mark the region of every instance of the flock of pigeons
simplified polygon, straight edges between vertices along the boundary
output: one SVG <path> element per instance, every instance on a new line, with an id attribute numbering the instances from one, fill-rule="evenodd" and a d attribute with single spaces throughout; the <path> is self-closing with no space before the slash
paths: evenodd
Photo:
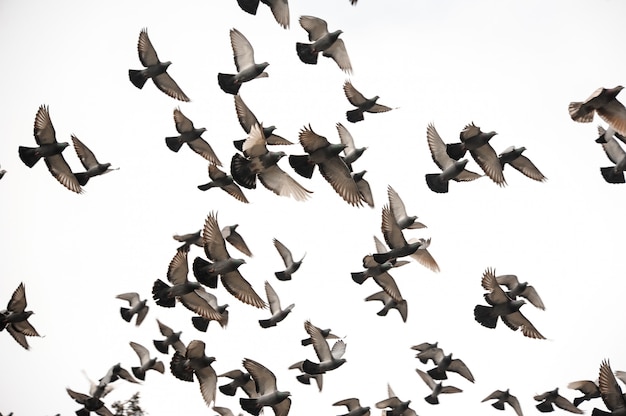
<path id="1" fill-rule="evenodd" d="M 266 280 L 264 300 L 238 270 L 247 261 L 230 255 L 227 244 L 249 257 L 253 255 L 234 225 L 220 228 L 215 211 L 209 214 L 201 231 L 173 237 L 181 243 L 167 269 L 167 282 L 157 278 L 153 285 L 152 298 L 158 306 L 171 309 L 179 303 L 192 312 L 191 320 L 197 331 L 206 332 L 211 320 L 226 328 L 229 314 L 227 303 L 220 305 L 211 290 L 221 285 L 238 301 L 261 310 L 269 307 L 269 317 L 258 321 L 262 328 L 274 327 L 288 317 L 295 304 L 283 308 L 276 289 Z M 177 107 L 173 114 L 177 136 L 165 137 L 166 147 L 177 153 L 185 144 L 208 162 L 210 182 L 197 186 L 202 192 L 218 187 L 243 203 L 249 202 L 242 188 L 255 190 L 257 181 L 277 195 L 303 201 L 310 197 L 311 192 L 277 164 L 287 153 L 269 150 L 273 146 L 295 144 L 274 133 L 275 126 L 264 127 L 238 94 L 242 84 L 267 75 L 268 62 L 256 63 L 252 46 L 241 32 L 232 28 L 230 37 L 237 73 L 218 73 L 218 84 L 225 93 L 233 95 L 237 117 L 248 138 L 233 143 L 237 152 L 231 157 L 230 174 L 220 169 L 223 165 L 209 143 L 201 137 L 206 128 L 197 128 Z M 154 341 L 154 346 L 162 355 L 172 353 L 168 369 L 177 379 L 188 382 L 198 381 L 203 400 L 222 416 L 234 415 L 229 409 L 215 406 L 218 388 L 223 395 L 235 396 L 241 389 L 244 394 L 239 400 L 242 410 L 256 416 L 267 406 L 278 416 L 288 415 L 291 403 L 290 392 L 279 390 L 274 372 L 251 358 L 242 359 L 242 368 L 218 375 L 211 366 L 215 358 L 206 355 L 204 342 L 196 339 L 185 345 L 180 339 L 181 334 L 157 320 L 162 339 Z M 363 270 L 351 273 L 352 281 L 362 285 L 370 276 L 380 289 L 364 300 L 382 302 L 381 317 L 395 308 L 404 322 L 407 318 L 408 306 L 389 270 L 408 264 L 407 256 L 436 273 L 440 268 L 428 250 L 430 239 L 406 239 L 404 231 L 427 227 L 409 214 L 397 191 L 387 186 L 388 203 L 382 209 L 381 228 L 385 243 L 374 237 L 375 253 L 363 256 Z M 521 154 L 527 149 L 510 147 L 498 154 L 489 143 L 497 132 L 484 132 L 472 122 L 460 132 L 460 142 L 445 143 L 432 123 L 426 128 L 427 143 L 440 173 L 426 174 L 426 184 L 433 192 L 447 193 L 449 181 L 470 181 L 485 175 L 500 186 L 507 185 L 502 172 L 507 163 L 536 182 L 547 179 L 531 161 Z M 338 195 L 351 206 L 375 205 L 364 171 L 354 172 L 353 165 L 367 148 L 356 148 L 353 137 L 342 123 L 336 123 L 340 143 L 333 143 L 306 125 L 300 131 L 299 142 L 306 154 L 288 156 L 289 164 L 298 176 L 311 179 L 316 167 Z M 91 178 L 112 171 L 110 163 L 99 163 L 93 152 L 74 135 L 71 141 L 85 172 L 73 172 L 62 153 L 69 144 L 57 141 L 47 105 L 40 106 L 35 117 L 34 132 L 37 147 L 19 146 L 19 158 L 31 169 L 42 158 L 51 174 L 66 188 L 79 194 Z M 529 338 L 546 339 L 520 311 L 526 300 L 542 311 L 546 308 L 534 287 L 512 275 L 496 276 L 494 269 L 487 269 L 481 279 L 486 305 L 475 305 L 475 321 L 488 328 L 496 328 L 498 320 Z M 615 139 L 626 143 L 626 109 L 616 98 L 622 87 L 599 89 L 583 102 L 571 102 L 569 112 L 574 121 L 591 122 L 595 113 L 610 125 L 606 130 L 600 126 L 598 140 L 614 166 L 600 168 L 603 178 L 610 183 L 625 183 L 626 153 Z M 534 397 L 541 412 L 553 411 L 553 405 L 573 413 L 583 413 L 577 406 L 584 401 L 601 397 L 609 412 L 594 408 L 592 415 L 626 415 L 626 397 L 617 381 L 626 382 L 626 372 L 613 372 L 607 360 L 600 365 L 598 382 L 583 380 L 570 383 L 567 387 L 584 393 L 572 402 L 553 390 Z M 117 363 L 97 382 L 92 382 L 88 394 L 66 389 L 70 397 L 82 406 L 75 414 L 112 415 L 103 400 L 119 378 L 134 383 L 145 380 L 148 371 L 166 372 L 165 364 L 140 343 L 129 342 L 140 362 L 129 371 Z M 302 340 L 302 346 L 312 345 L 319 362 L 304 359 L 288 367 L 299 371 L 296 380 L 309 385 L 312 378 L 321 392 L 324 376 L 345 364 L 346 343 L 330 332 L 307 321 L 303 325 L 308 338 Z M 415 369 L 430 391 L 424 401 L 437 406 L 440 394 L 461 393 L 461 388 L 442 384 L 453 371 L 474 384 L 474 377 L 465 363 L 447 354 L 436 344 L 424 343 L 413 346 L 422 365 L 432 361 L 433 369 Z M 351 73 L 352 67 L 339 30 L 330 33 L 324 20 L 311 16 L 300 16 L 299 23 L 308 34 L 309 43 L 296 43 L 296 53 L 304 64 L 316 64 L 319 54 L 332 58 L 343 72 Z M 174 99 L 186 102 L 190 99 L 166 71 L 172 62 L 159 59 L 146 30 L 140 32 L 137 49 L 143 69 L 128 71 L 130 82 L 140 90 L 150 78 L 158 89 Z M 0 315 L 0 331 L 4 329 L 25 349 L 30 348 L 26 337 L 40 336 L 28 320 L 33 312 L 27 310 L 25 286 L 21 283 Z M 348 123 L 364 121 L 364 113 L 387 112 L 393 108 L 377 103 L 379 97 L 367 98 L 347 80 L 343 86 L 346 98 L 355 108 L 345 112 Z M 122 319 L 140 326 L 149 312 L 148 301 L 134 291 L 116 296 L 129 304 L 119 309 Z M 289 281 L 302 264 L 283 243 L 274 238 L 273 243 L 286 268 L 274 274 L 279 281 Z M 389 386 L 388 397 L 374 404 L 388 416 L 416 415 L 409 402 L 400 400 Z M 519 400 L 508 391 L 496 390 L 483 399 L 502 411 L 506 402 L 521 416 Z M 263 0 L 283 28 L 289 28 L 288 0 Z M 370 409 L 354 397 L 334 403 L 347 408 L 349 416 L 370 415 Z M 203 248 L 206 259 L 197 255 L 191 264 L 195 280 L 189 280 L 189 252 L 194 245 Z M 243 10 L 255 15 L 260 0 L 237 0 Z M 467 150 L 484 175 L 467 170 Z M 220 376 L 232 380 L 217 387 Z"/>

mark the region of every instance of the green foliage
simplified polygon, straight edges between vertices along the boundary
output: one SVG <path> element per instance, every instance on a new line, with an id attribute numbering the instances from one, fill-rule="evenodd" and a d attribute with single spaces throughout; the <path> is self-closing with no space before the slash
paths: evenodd
<path id="1" fill-rule="evenodd" d="M 137 392 L 129 399 L 125 401 L 117 401 L 112 404 L 112 406 L 115 416 L 145 416 L 148 414 L 141 407 L 139 401 L 139 392 Z"/>

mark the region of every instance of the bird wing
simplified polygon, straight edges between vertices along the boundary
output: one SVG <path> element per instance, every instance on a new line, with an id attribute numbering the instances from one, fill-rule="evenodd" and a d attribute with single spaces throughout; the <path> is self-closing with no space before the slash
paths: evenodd
<path id="1" fill-rule="evenodd" d="M 265 289 L 271 313 L 274 314 L 281 311 L 282 309 L 280 304 L 280 300 L 277 294 L 273 288 L 268 281 L 265 281 Z"/>
<path id="2" fill-rule="evenodd" d="M 553 402 L 556 406 L 564 410 L 566 410 L 570 412 L 578 414 L 582 414 L 583 412 L 582 410 L 578 408 L 572 403 L 564 397 L 560 395 L 557 395 Z"/>
<path id="3" fill-rule="evenodd" d="M 427 249 L 423 249 L 419 248 L 415 253 L 411 254 L 411 257 L 418 261 L 421 265 L 426 267 L 434 272 L 439 272 L 440 270 L 438 265 L 436 261 Z"/>
<path id="4" fill-rule="evenodd" d="M 626 156 L 626 152 L 624 150 L 616 140 L 612 136 L 607 139 L 605 143 L 602 143 L 602 147 L 604 151 L 607 156 L 613 163 L 617 165 Z"/>
<path id="5" fill-rule="evenodd" d="M 327 23 L 325 20 L 312 16 L 305 16 L 300 16 L 299 21 L 301 27 L 305 29 L 308 33 L 309 41 L 313 42 L 328 34 Z"/>
<path id="6" fill-rule="evenodd" d="M 147 348 L 146 348 L 140 344 L 131 341 L 129 344 L 138 356 L 142 365 L 143 365 L 150 360 L 150 354 Z"/>
<path id="7" fill-rule="evenodd" d="M 539 339 L 546 339 L 534 326 L 521 312 L 518 311 L 507 315 L 503 315 L 502 318 L 503 322 L 512 329 L 515 330 L 521 328 L 523 335 L 530 338 Z"/>
<path id="8" fill-rule="evenodd" d="M 188 309 L 193 312 L 201 316 L 206 319 L 221 322 L 223 318 L 209 303 L 204 297 L 200 296 L 197 292 L 201 291 L 203 289 L 197 289 L 189 293 L 183 295 L 179 297 L 180 302 Z"/>
<path id="9" fill-rule="evenodd" d="M 489 300 L 495 304 L 501 304 L 510 301 L 510 297 L 505 293 L 498 283 L 495 276 L 495 269 L 488 268 L 483 274 L 481 282 L 483 288 L 489 292 L 488 295 Z"/>
<path id="10" fill-rule="evenodd" d="M 507 400 L 507 401 L 511 406 L 514 410 L 518 416 L 523 416 L 523 415 L 519 401 L 516 396 L 509 394 Z"/>
<path id="11" fill-rule="evenodd" d="M 512 290 L 518 285 L 519 285 L 519 280 L 516 275 L 501 275 L 495 277 L 496 281 L 499 285 L 503 285 L 507 287 L 507 289 Z"/>
<path id="12" fill-rule="evenodd" d="M 75 150 L 83 166 L 87 170 L 98 165 L 99 164 L 95 156 L 92 151 L 79 140 L 76 136 L 72 134 L 71 137 Z"/>
<path id="13" fill-rule="evenodd" d="M 19 313 L 24 311 L 27 306 L 27 303 L 25 293 L 25 286 L 22 282 L 20 284 L 13 293 L 11 298 L 8 303 L 7 310 L 12 312 Z"/>
<path id="14" fill-rule="evenodd" d="M 626 109 L 623 104 L 616 99 L 613 99 L 605 105 L 597 109 L 596 111 L 600 117 L 619 133 L 626 136 Z"/>
<path id="15" fill-rule="evenodd" d="M 166 337 L 168 337 L 174 334 L 174 331 L 168 326 L 162 323 L 162 322 L 157 319 L 157 323 L 161 334 Z"/>
<path id="16" fill-rule="evenodd" d="M 456 372 L 465 378 L 472 382 L 475 380 L 471 372 L 462 360 L 458 359 L 453 359 L 448 367 L 448 371 Z"/>
<path id="17" fill-rule="evenodd" d="M 347 344 L 342 340 L 339 340 L 334 343 L 332 348 L 331 349 L 331 355 L 333 359 L 338 360 L 342 358 L 345 353 Z"/>
<path id="18" fill-rule="evenodd" d="M 195 369 L 195 373 L 200 385 L 200 390 L 205 403 L 209 406 L 215 401 L 216 393 L 217 377 L 215 372 L 211 365 L 208 365 L 196 370 Z"/>
<path id="19" fill-rule="evenodd" d="M 264 137 L 262 125 L 257 123 L 256 123 L 251 126 L 249 133 L 249 135 L 244 141 L 242 145 L 242 150 L 245 156 L 251 158 L 255 157 L 259 157 L 268 153 L 267 146 L 266 147 L 267 142 L 265 137 Z"/>
<path id="20" fill-rule="evenodd" d="M 45 162 L 51 174 L 64 186 L 71 191 L 81 194 L 83 190 L 67 162 L 61 154 L 56 154 L 45 157 Z"/>
<path id="21" fill-rule="evenodd" d="M 341 143 L 345 145 L 344 154 L 347 155 L 355 150 L 354 140 L 351 134 L 341 123 L 337 123 L 336 126 L 340 139 Z"/>
<path id="22" fill-rule="evenodd" d="M 381 230 L 383 234 L 385 240 L 387 244 L 390 248 L 395 249 L 404 247 L 407 243 L 402 232 L 395 219 L 390 209 L 389 205 L 385 205 L 382 210 Z"/>
<path id="23" fill-rule="evenodd" d="M 289 28 L 290 18 L 288 0 L 265 0 L 266 4 L 268 4 L 276 21 L 278 22 L 280 26 L 286 29 Z"/>
<path id="24" fill-rule="evenodd" d="M 328 361 L 332 360 L 332 354 L 329 346 L 327 341 L 324 337 L 319 328 L 315 326 L 308 320 L 305 323 L 305 329 L 311 338 L 314 349 L 320 361 Z"/>
<path id="25" fill-rule="evenodd" d="M 168 280 L 173 284 L 185 284 L 188 280 L 188 250 L 177 250 L 168 267 L 167 276 Z"/>
<path id="26" fill-rule="evenodd" d="M 35 120 L 34 125 L 34 134 L 36 142 L 40 145 L 45 144 L 51 144 L 57 142 L 54 128 L 51 121 L 49 113 L 48 107 L 44 105 L 41 105 L 38 110 Z"/>
<path id="27" fill-rule="evenodd" d="M 221 162 L 208 142 L 201 138 L 198 138 L 189 142 L 188 143 L 189 147 L 195 152 L 200 155 L 211 163 L 218 166 L 222 166 Z"/>
<path id="28" fill-rule="evenodd" d="M 390 296 L 398 303 L 402 302 L 404 300 L 395 281 L 391 275 L 387 272 L 383 272 L 374 277 L 373 278 L 378 285 Z"/>
<path id="29" fill-rule="evenodd" d="M 294 179 L 285 172 L 277 165 L 272 165 L 259 174 L 258 177 L 261 183 L 268 189 L 280 196 L 292 197 L 299 201 L 307 200 L 312 192 L 308 190 L 301 185 Z"/>
<path id="30" fill-rule="evenodd" d="M 526 157 L 521 155 L 509 163 L 514 168 L 519 171 L 526 176 L 534 180 L 543 181 L 547 179 L 532 162 Z"/>
<path id="31" fill-rule="evenodd" d="M 182 90 L 174 80 L 166 71 L 153 77 L 152 76 L 153 81 L 157 88 L 169 96 L 180 101 L 187 102 L 191 100 L 188 97 Z"/>
<path id="32" fill-rule="evenodd" d="M 116 298 L 128 301 L 131 306 L 133 306 L 140 302 L 140 298 L 138 293 L 134 292 L 127 292 L 129 293 L 125 293 L 117 295 Z"/>
<path id="33" fill-rule="evenodd" d="M 246 133 L 250 133 L 252 126 L 259 123 L 256 117 L 242 99 L 239 94 L 234 96 L 235 106 L 236 111 L 239 122 L 241 126 Z"/>
<path id="34" fill-rule="evenodd" d="M 355 106 L 358 107 L 365 103 L 367 101 L 365 97 L 352 85 L 350 81 L 345 81 L 343 88 L 345 95 L 350 103 Z"/>
<path id="35" fill-rule="evenodd" d="M 244 279 L 240 272 L 237 269 L 221 275 L 221 279 L 222 283 L 227 290 L 231 294 L 241 301 L 252 306 L 259 308 L 264 308 L 268 306 L 255 291 L 248 281 Z"/>
<path id="36" fill-rule="evenodd" d="M 392 108 L 388 106 L 377 103 L 365 111 L 372 113 L 376 113 L 387 112 L 392 110 Z"/>
<path id="37" fill-rule="evenodd" d="M 351 63 L 344 43 L 342 39 L 337 39 L 331 46 L 327 48 L 323 51 L 323 55 L 331 57 L 343 71 L 347 73 L 351 73 L 352 71 Z"/>
<path id="38" fill-rule="evenodd" d="M 243 69 L 254 65 L 254 52 L 252 46 L 245 36 L 234 27 L 230 32 L 230 38 L 234 56 L 234 61 L 238 72 L 242 71 Z"/>
<path id="39" fill-rule="evenodd" d="M 175 122 L 176 130 L 181 133 L 191 132 L 194 128 L 193 122 L 182 113 L 179 108 L 175 108 L 173 112 L 173 117 Z"/>
<path id="40" fill-rule="evenodd" d="M 529 300 L 531 304 L 540 309 L 545 310 L 545 307 L 542 301 L 537 292 L 533 286 L 527 286 L 526 288 L 520 295 L 524 297 Z"/>
<path id="41" fill-rule="evenodd" d="M 362 206 L 362 201 L 358 186 L 351 175 L 349 169 L 343 160 L 337 155 L 336 155 L 318 165 L 319 170 L 322 175 L 332 187 L 345 201 L 354 206 Z"/>
<path id="42" fill-rule="evenodd" d="M 477 148 L 470 150 L 470 153 L 474 159 L 489 177 L 500 186 L 505 186 L 506 182 L 503 175 L 502 166 L 493 147 L 488 143 L 487 143 Z"/>
<path id="43" fill-rule="evenodd" d="M 147 67 L 155 65 L 160 62 L 156 52 L 148 36 L 147 29 L 148 28 L 144 28 L 140 33 L 137 46 L 138 50 L 139 58 L 143 66 Z"/>
<path id="44" fill-rule="evenodd" d="M 243 366 L 255 381 L 257 391 L 260 396 L 277 391 L 276 380 L 275 374 L 261 364 L 251 359 L 245 358 L 243 361 Z"/>
<path id="45" fill-rule="evenodd" d="M 278 252 L 283 260 L 285 266 L 288 267 L 293 264 L 293 260 L 291 251 L 282 243 L 278 240 L 274 238 L 273 243 Z"/>
<path id="46" fill-rule="evenodd" d="M 210 260 L 218 261 L 221 260 L 226 260 L 230 258 L 230 256 L 226 248 L 225 241 L 221 233 L 221 230 L 217 221 L 217 213 L 211 212 L 206 218 L 203 230 L 203 240 L 205 253 Z"/>
<path id="47" fill-rule="evenodd" d="M 252 257 L 253 255 L 243 238 L 240 234 L 233 229 L 228 236 L 222 236 L 226 238 L 226 241 L 238 250 L 247 256 Z"/>
<path id="48" fill-rule="evenodd" d="M 599 391 L 600 389 L 602 399 L 609 410 L 613 412 L 626 408 L 626 404 L 623 395 L 622 390 L 618 383 L 607 359 L 603 361 L 600 367 L 599 376 Z"/>
<path id="49" fill-rule="evenodd" d="M 288 415 L 291 404 L 291 399 L 287 398 L 284 399 L 284 400 L 271 406 L 274 412 L 275 416 L 286 416 Z M 317 382 L 318 378 L 316 378 Z"/>
<path id="50" fill-rule="evenodd" d="M 304 126 L 300 131 L 299 136 L 299 140 L 305 151 L 310 154 L 331 144 L 329 142 L 324 136 L 319 135 L 312 130 L 310 124 L 308 127 Z"/>
<path id="51" fill-rule="evenodd" d="M 438 167 L 442 170 L 444 170 L 454 163 L 454 161 L 447 153 L 445 144 L 432 123 L 427 126 L 427 140 L 428 144 L 433 160 Z"/>
<path id="52" fill-rule="evenodd" d="M 422 379 L 428 386 L 431 390 L 434 390 L 437 384 L 432 378 L 431 376 L 419 369 L 416 369 L 416 371 Z"/>
<path id="53" fill-rule="evenodd" d="M 18 343 L 20 345 L 24 348 L 28 350 L 29 348 L 28 342 L 27 342 L 25 334 L 21 332 L 14 328 L 14 324 L 11 324 L 7 326 L 7 330 L 10 334 Z"/>

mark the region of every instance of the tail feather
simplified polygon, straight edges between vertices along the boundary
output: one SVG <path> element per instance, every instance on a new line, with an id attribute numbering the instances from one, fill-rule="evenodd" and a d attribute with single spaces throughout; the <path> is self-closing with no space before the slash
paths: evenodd
<path id="1" fill-rule="evenodd" d="M 90 178 L 90 176 L 85 172 L 81 172 L 79 173 L 75 173 L 74 175 L 81 186 L 82 186 L 86 185 Z"/>
<path id="2" fill-rule="evenodd" d="M 199 185 L 196 187 L 202 191 L 206 191 L 216 186 L 214 184 L 213 182 L 210 182 L 205 184 Z"/>
<path id="3" fill-rule="evenodd" d="M 611 412 L 607 412 L 596 408 L 594 408 L 591 415 L 594 416 L 611 416 L 612 414 Z"/>
<path id="4" fill-rule="evenodd" d="M 308 338 L 301 340 L 301 345 L 304 346 L 310 345 L 312 344 L 312 340 L 311 338 Z"/>
<path id="5" fill-rule="evenodd" d="M 233 384 L 235 383 L 229 383 L 218 387 L 220 388 L 218 389 L 224 394 L 230 396 L 234 396 L 236 393 L 237 387 Z"/>
<path id="6" fill-rule="evenodd" d="M 225 92 L 236 96 L 242 84 L 234 81 L 235 75 L 231 74 L 218 73 L 218 83 L 221 89 Z"/>
<path id="7" fill-rule="evenodd" d="M 270 319 L 266 319 L 262 320 L 259 320 L 259 323 L 262 328 L 267 328 L 273 326 L 275 326 L 275 322 L 274 324 Z"/>
<path id="8" fill-rule="evenodd" d="M 445 380 L 448 378 L 445 370 L 443 370 L 437 367 L 427 371 L 427 373 L 435 380 Z"/>
<path id="9" fill-rule="evenodd" d="M 364 120 L 363 111 L 359 109 L 355 109 L 353 110 L 347 111 L 346 114 L 347 120 L 353 123 L 355 123 Z"/>
<path id="10" fill-rule="evenodd" d="M 235 182 L 247 189 L 256 189 L 256 175 L 250 168 L 250 161 L 240 154 L 235 153 L 231 160 L 231 174 Z"/>
<path id="11" fill-rule="evenodd" d="M 237 0 L 238 3 L 241 9 L 246 12 L 253 15 L 256 15 L 257 10 L 259 3 L 259 1 L 253 1 Z"/>
<path id="12" fill-rule="evenodd" d="M 184 143 L 177 137 L 166 137 L 165 139 L 167 147 L 174 152 L 178 152 Z"/>
<path id="13" fill-rule="evenodd" d="M 275 272 L 275 276 L 276 276 L 278 280 L 285 281 L 291 280 L 291 275 L 287 273 L 284 271 L 278 271 L 280 272 Z"/>
<path id="14" fill-rule="evenodd" d="M 297 380 L 301 383 L 303 384 L 310 385 L 310 376 L 306 374 L 301 374 L 297 376 L 296 375 Z"/>
<path id="15" fill-rule="evenodd" d="M 122 317 L 126 322 L 130 322 L 130 319 L 131 321 L 133 315 L 130 313 L 130 309 L 122 307 L 120 309 L 120 313 Z"/>
<path id="16" fill-rule="evenodd" d="M 573 404 L 577 407 L 584 401 L 585 401 L 584 397 L 578 397 L 573 399 Z"/>
<path id="17" fill-rule="evenodd" d="M 311 178 L 314 172 L 315 164 L 311 162 L 308 155 L 289 155 L 289 163 L 296 172 L 300 175 L 306 178 Z"/>
<path id="18" fill-rule="evenodd" d="M 165 307 L 175 307 L 175 297 L 167 297 L 167 290 L 171 287 L 158 278 L 154 284 L 152 289 L 153 297 L 157 305 Z"/>
<path id="19" fill-rule="evenodd" d="M 129 70 L 129 78 L 130 80 L 137 88 L 142 89 L 148 79 L 141 70 Z"/>
<path id="20" fill-rule="evenodd" d="M 307 359 L 302 363 L 302 368 L 304 372 L 311 375 L 320 374 L 321 374 L 320 368 L 319 364 L 313 362 Z"/>
<path id="21" fill-rule="evenodd" d="M 364 272 L 351 272 L 352 280 L 358 284 L 363 284 L 363 283 L 367 278 L 367 277 Z"/>
<path id="22" fill-rule="evenodd" d="M 427 174 L 425 175 L 427 186 L 433 191 L 437 193 L 447 193 L 449 184 L 448 181 L 442 181 L 439 174 Z"/>
<path id="23" fill-rule="evenodd" d="M 465 155 L 466 151 L 466 150 L 465 146 L 461 143 L 449 143 L 451 144 L 446 144 L 446 152 L 448 156 L 455 160 L 459 160 Z"/>
<path id="24" fill-rule="evenodd" d="M 136 378 L 137 378 L 143 381 L 144 379 L 145 381 L 145 371 L 143 370 L 139 367 L 131 367 L 131 369 Z"/>
<path id="25" fill-rule="evenodd" d="M 554 411 L 554 408 L 551 403 L 547 401 L 544 401 L 536 405 L 536 408 L 542 412 L 547 413 L 545 412 L 550 412 Z"/>
<path id="26" fill-rule="evenodd" d="M 318 57 L 318 53 L 314 51 L 311 44 L 307 44 L 298 42 L 296 44 L 296 49 L 298 56 L 303 63 L 310 64 L 314 65 L 317 64 Z"/>
<path id="27" fill-rule="evenodd" d="M 498 317 L 491 314 L 493 307 L 481 305 L 476 305 L 474 309 L 474 313 L 475 319 L 478 322 L 482 325 L 489 328 L 495 328 L 497 324 Z"/>
<path id="28" fill-rule="evenodd" d="M 234 147 L 239 151 L 243 152 L 243 143 L 244 143 L 246 139 L 240 139 L 242 140 L 237 140 L 233 141 Z"/>
<path id="29" fill-rule="evenodd" d="M 211 288 L 217 288 L 217 275 L 211 275 L 205 268 L 211 265 L 211 263 L 197 256 L 194 260 L 192 267 L 193 273 L 197 280 L 202 284 L 207 286 Z"/>
<path id="30" fill-rule="evenodd" d="M 258 407 L 257 403 L 257 399 L 251 398 L 240 398 L 240 404 L 243 410 L 255 416 L 258 416 L 262 408 L 263 407 Z"/>
<path id="31" fill-rule="evenodd" d="M 37 149 L 23 146 L 19 146 L 18 151 L 20 159 L 30 168 L 31 168 L 38 162 L 41 157 L 37 152 Z"/>
<path id="32" fill-rule="evenodd" d="M 211 321 L 200 316 L 195 316 L 197 317 L 192 317 L 192 323 L 194 327 L 198 330 L 202 332 L 206 332 L 210 322 Z"/>
<path id="33" fill-rule="evenodd" d="M 500 410 L 504 410 L 504 403 L 500 401 L 495 401 L 497 402 L 492 403 L 492 406 L 497 409 Z"/>
<path id="34" fill-rule="evenodd" d="M 168 345 L 165 341 L 161 340 L 153 340 L 153 343 L 156 349 L 160 352 L 164 354 L 168 354 Z"/>
<path id="35" fill-rule="evenodd" d="M 606 182 L 614 184 L 625 183 L 624 172 L 614 169 L 614 167 L 603 167 L 599 169 L 601 170 L 602 175 Z"/>
<path id="36" fill-rule="evenodd" d="M 582 111 L 583 102 L 571 102 L 568 107 L 568 111 L 573 121 L 584 123 L 588 123 L 593 121 L 594 115 L 594 111 Z"/>
<path id="37" fill-rule="evenodd" d="M 424 398 L 426 402 L 427 402 L 430 404 L 435 405 L 439 404 L 439 401 L 437 396 L 429 395 Z"/>

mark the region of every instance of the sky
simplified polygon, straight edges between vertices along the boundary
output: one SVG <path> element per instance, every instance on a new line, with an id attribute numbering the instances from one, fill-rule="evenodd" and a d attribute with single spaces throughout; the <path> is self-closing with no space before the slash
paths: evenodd
<path id="1" fill-rule="evenodd" d="M 585 125 L 571 120 L 566 109 L 570 101 L 582 101 L 598 88 L 624 85 L 624 59 L 620 53 L 626 4 L 620 1 L 467 1 L 361 0 L 353 7 L 348 0 L 291 0 L 289 30 L 281 28 L 263 3 L 254 17 L 242 11 L 234 0 L 211 1 L 57 2 L 0 0 L 0 53 L 4 61 L 0 83 L 0 164 L 7 172 L 0 182 L 3 259 L 0 263 L 0 304 L 7 303 L 18 284 L 24 281 L 31 323 L 43 337 L 28 339 L 32 349 L 25 351 L 4 330 L 0 335 L 2 359 L 0 412 L 18 415 L 69 415 L 80 407 L 64 390 L 89 391 L 84 374 L 99 380 L 114 363 L 129 368 L 139 363 L 128 342 L 140 342 L 169 366 L 170 358 L 155 351 L 151 340 L 160 339 L 156 319 L 182 333 L 182 341 L 204 340 L 218 374 L 238 368 L 245 357 L 260 362 L 276 374 L 278 389 L 292 392 L 292 415 L 346 413 L 333 402 L 354 396 L 370 408 L 387 397 L 387 384 L 420 415 L 441 415 L 461 411 L 486 415 L 500 413 L 481 400 L 497 389 L 508 389 L 519 398 L 524 414 L 538 414 L 533 396 L 556 388 L 571 401 L 579 393 L 565 387 L 571 381 L 597 378 L 601 360 L 609 359 L 614 370 L 626 370 L 621 334 L 625 321 L 620 238 L 626 231 L 619 211 L 626 201 L 626 187 L 604 182 L 599 167 L 611 165 L 595 140 L 600 119 Z M 195 187 L 208 181 L 207 162 L 185 146 L 176 154 L 166 148 L 163 137 L 176 135 L 172 114 L 177 107 L 199 127 L 227 169 L 235 150 L 231 141 L 247 137 L 237 122 L 233 98 L 217 86 L 217 72 L 234 73 L 229 29 L 238 28 L 252 44 L 257 62 L 267 61 L 269 77 L 244 84 L 239 94 L 259 119 L 296 144 L 280 148 L 289 154 L 304 154 L 297 135 L 305 125 L 337 144 L 336 123 L 341 122 L 367 151 L 353 166 L 364 171 L 374 194 L 375 208 L 349 206 L 316 171 L 312 179 L 299 178 L 284 159 L 278 164 L 314 194 L 304 203 L 275 195 L 261 186 L 244 191 L 251 203 L 245 205 L 219 190 L 201 192 Z M 270 313 L 241 303 L 219 286 L 214 292 L 221 304 L 229 303 L 230 319 L 226 330 L 212 324 L 204 334 L 191 326 L 192 313 L 178 304 L 174 309 L 159 308 L 150 297 L 153 281 L 166 278 L 167 268 L 179 245 L 171 235 L 198 231 L 209 213 L 216 212 L 220 226 L 236 224 L 254 254 L 239 270 L 264 299 L 264 281 L 272 283 L 284 306 L 295 302 L 294 311 L 276 327 L 263 330 L 257 321 Z M 359 287 L 349 273 L 362 270 L 362 256 L 374 252 L 373 236 L 381 237 L 381 211 L 390 185 L 400 194 L 408 210 L 428 228 L 404 231 L 407 238 L 432 238 L 429 250 L 442 270 L 437 274 L 414 262 L 391 272 L 409 306 L 406 324 L 394 310 L 386 318 L 375 315 L 382 305 L 363 300 L 380 289 L 370 280 Z M 498 153 L 511 145 L 527 147 L 525 153 L 549 179 L 541 184 L 508 167 L 504 172 L 508 187 L 499 187 L 487 177 L 468 183 L 451 183 L 449 194 L 435 194 L 427 188 L 423 175 L 438 172 L 426 143 L 426 127 L 432 122 L 445 142 L 454 142 L 466 123 L 499 133 L 490 142 Z M 74 133 L 100 160 L 120 169 L 90 180 L 81 196 L 68 191 L 49 174 L 42 161 L 29 170 L 18 158 L 17 146 L 34 146 L 33 123 L 38 107 L 47 104 L 58 141 L 69 141 Z M 532 283 L 547 306 L 545 312 L 527 304 L 521 310 L 547 339 L 528 339 L 500 324 L 491 330 L 474 321 L 473 306 L 484 303 L 481 276 L 487 267 Z M 177 380 L 166 370 L 165 374 L 150 372 L 140 386 L 119 381 L 105 403 L 126 399 L 139 390 L 143 409 L 155 416 L 185 411 L 189 414 L 214 414 L 202 400 L 198 385 Z M 306 358 L 316 360 L 313 349 L 300 346 L 306 320 L 345 338 L 347 364 L 325 375 L 323 391 L 299 383 L 289 365 Z M 414 369 L 429 370 L 414 357 L 413 344 L 434 342 L 470 367 L 475 384 L 453 373 L 447 381 L 464 392 L 442 397 L 435 407 L 422 400 L 430 392 Z M 326 19 L 330 31 L 340 29 L 354 70 L 349 76 L 323 56 L 315 67 L 298 61 L 294 42 L 307 42 L 307 35 L 297 22 L 302 14 Z M 185 103 L 169 98 L 148 81 L 141 91 L 129 82 L 127 69 L 140 69 L 136 41 L 144 26 L 161 60 L 173 62 L 168 71 L 192 101 Z M 352 124 L 344 116 L 351 107 L 341 87 L 348 78 L 366 97 L 380 96 L 379 102 L 395 109 Z M 133 291 L 149 299 L 150 312 L 140 327 L 122 320 L 118 309 L 126 303 L 114 296 Z M 290 282 L 277 281 L 273 273 L 284 267 L 271 239 L 277 238 L 305 262 Z M 215 404 L 239 412 L 238 399 L 218 394 Z M 75 171 L 82 169 L 71 145 L 62 154 Z M 603 404 L 598 400 L 580 405 L 587 414 Z M 188 258 L 205 257 L 202 249 L 193 246 Z M 474 160 L 466 168 L 481 172 Z M 230 247 L 233 257 L 245 257 Z"/>

